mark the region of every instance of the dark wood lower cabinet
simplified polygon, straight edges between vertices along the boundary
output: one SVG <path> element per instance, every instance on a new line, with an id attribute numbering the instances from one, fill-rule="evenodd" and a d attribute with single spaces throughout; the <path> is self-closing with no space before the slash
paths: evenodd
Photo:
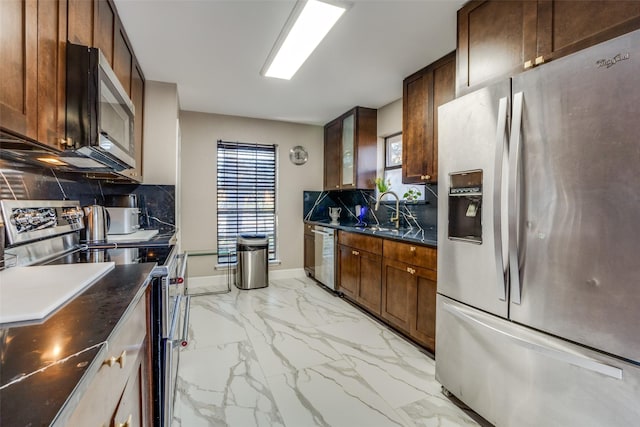
<path id="1" fill-rule="evenodd" d="M 392 325 L 405 332 L 412 338 L 432 351 L 435 351 L 435 328 L 436 274 L 434 270 L 426 269 L 390 259 L 383 258 L 382 269 L 382 291 L 381 316 Z"/>
<path id="2" fill-rule="evenodd" d="M 346 296 L 376 315 L 380 315 L 381 277 L 381 256 L 376 254 L 364 251 L 343 245 L 338 245 L 339 257 L 339 290 Z"/>

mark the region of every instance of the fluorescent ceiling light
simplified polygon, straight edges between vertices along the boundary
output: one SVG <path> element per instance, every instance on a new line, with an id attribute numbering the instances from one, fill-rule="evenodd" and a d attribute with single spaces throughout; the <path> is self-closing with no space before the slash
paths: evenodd
<path id="1" fill-rule="evenodd" d="M 297 71 L 345 11 L 347 7 L 315 0 L 299 0 L 296 4 L 273 48 L 261 72 L 264 76 L 289 80 Z"/>

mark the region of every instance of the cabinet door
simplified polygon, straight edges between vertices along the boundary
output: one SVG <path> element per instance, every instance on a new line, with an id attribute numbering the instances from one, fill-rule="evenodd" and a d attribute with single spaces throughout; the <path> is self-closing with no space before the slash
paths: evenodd
<path id="1" fill-rule="evenodd" d="M 546 60 L 561 57 L 636 29 L 640 28 L 640 1 L 608 1 L 604 0 L 594 1 L 573 1 L 541 0 L 538 3 L 538 45 L 537 57 L 541 56 Z"/>
<path id="2" fill-rule="evenodd" d="M 114 39 L 114 45 L 113 68 L 114 72 L 128 95 L 131 97 L 131 83 L 132 77 L 133 55 L 128 44 L 124 29 L 118 19 L 115 30 Z"/>
<path id="3" fill-rule="evenodd" d="M 356 255 L 358 251 L 349 247 L 341 245 L 338 245 L 339 257 L 339 285 L 338 290 L 354 300 L 357 300 L 360 269 L 359 261 Z"/>
<path id="4" fill-rule="evenodd" d="M 471 91 L 478 87 L 523 71 L 525 62 L 535 59 L 537 46 L 537 1 L 502 1 L 490 0 L 488 1 L 471 1 L 458 11 L 457 78 L 457 96 Z"/>
<path id="5" fill-rule="evenodd" d="M 377 173 L 377 147 L 378 143 L 377 132 L 377 109 L 358 107 L 355 110 L 356 118 L 355 122 L 354 147 L 354 163 L 355 165 L 353 186 L 347 188 L 370 189 L 375 189 L 375 180 Z"/>
<path id="6" fill-rule="evenodd" d="M 144 382 L 145 376 L 142 360 L 143 355 L 141 354 L 136 361 L 133 362 L 136 366 L 134 371 L 128 380 L 127 384 L 123 391 L 117 408 L 113 416 L 111 425 L 116 426 L 142 426 L 147 425 L 144 421 L 144 404 L 146 399 L 144 394 L 145 386 Z"/>
<path id="7" fill-rule="evenodd" d="M 133 102 L 135 110 L 134 127 L 135 167 L 122 173 L 135 181 L 141 182 L 143 179 L 143 139 L 144 117 L 144 78 L 142 73 L 138 64 L 135 62 L 132 68 L 131 89 L 131 101 Z"/>
<path id="8" fill-rule="evenodd" d="M 432 142 L 432 146 L 427 158 L 428 160 L 426 174 L 431 177 L 425 181 L 432 182 L 437 182 L 438 178 L 438 107 L 454 99 L 455 97 L 455 51 L 443 58 L 443 61 L 433 69 L 433 124 L 432 129 L 433 133 Z"/>
<path id="9" fill-rule="evenodd" d="M 114 36 L 116 13 L 112 6 L 112 3 L 108 0 L 96 0 L 97 14 L 96 24 L 94 30 L 94 35 L 95 47 L 99 48 L 102 52 L 109 64 L 113 66 Z"/>
<path id="10" fill-rule="evenodd" d="M 314 277 L 315 257 L 315 240 L 314 236 L 304 233 L 304 269 L 310 277 Z"/>
<path id="11" fill-rule="evenodd" d="M 402 179 L 403 183 L 419 183 L 424 182 L 424 178 L 427 172 L 428 157 L 433 155 L 433 135 L 429 128 L 433 120 L 433 98 L 431 92 L 433 84 L 433 73 L 427 70 L 412 75 L 403 81 L 403 130 Z"/>
<path id="12" fill-rule="evenodd" d="M 341 148 L 342 128 L 342 121 L 338 119 L 331 122 L 325 126 L 324 163 L 324 189 L 327 190 L 340 189 Z"/>
<path id="13" fill-rule="evenodd" d="M 381 256 L 366 252 L 359 252 L 359 267 L 360 271 L 359 278 L 359 285 L 357 289 L 357 294 L 356 301 L 373 313 L 380 315 L 381 301 Z"/>
<path id="14" fill-rule="evenodd" d="M 383 258 L 382 265 L 382 293 L 381 316 L 391 324 L 408 333 L 410 332 L 413 324 L 412 317 L 414 314 L 412 300 L 415 296 L 415 276 L 410 272 L 410 268 L 407 264 Z"/>
<path id="15" fill-rule="evenodd" d="M 67 18 L 68 40 L 73 43 L 89 46 L 93 46 L 94 34 L 94 0 L 67 0 Z"/>
<path id="16" fill-rule="evenodd" d="M 341 174 L 341 188 L 351 188 L 355 186 L 355 167 L 356 157 L 354 140 L 355 134 L 355 114 L 351 113 L 342 120 L 341 145 L 341 163 L 342 167 Z"/>
<path id="17" fill-rule="evenodd" d="M 67 11 L 67 1 L 49 0 L 42 1 L 38 1 L 38 44 L 37 51 L 38 77 L 37 82 L 38 114 L 38 141 L 58 149 L 61 141 L 65 136 L 66 101 L 65 86 L 66 67 Z"/>
<path id="18" fill-rule="evenodd" d="M 18 134 L 37 139 L 37 2 L 33 0 L 1 0 L 0 5 L 0 59 L 0 107 L 1 127 Z"/>
<path id="19" fill-rule="evenodd" d="M 411 282 L 415 285 L 410 289 L 411 314 L 410 315 L 411 323 L 409 332 L 410 336 L 433 352 L 435 352 L 436 310 L 436 298 L 437 284 L 435 271 L 416 267 L 409 267 L 413 269 L 409 272 L 416 278 Z"/>

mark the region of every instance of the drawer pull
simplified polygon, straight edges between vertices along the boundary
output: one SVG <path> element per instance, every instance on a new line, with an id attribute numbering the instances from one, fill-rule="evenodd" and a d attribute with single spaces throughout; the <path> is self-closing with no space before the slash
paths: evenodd
<path id="1" fill-rule="evenodd" d="M 410 246 L 410 251 L 412 252 L 414 252 L 418 249 L 414 246 Z"/>
<path id="2" fill-rule="evenodd" d="M 126 359 L 126 350 L 123 350 L 119 357 L 111 357 L 107 359 L 106 359 L 104 363 L 111 367 L 116 363 L 120 364 L 120 368 L 124 368 L 125 363 Z"/>
<path id="3" fill-rule="evenodd" d="M 116 423 L 115 426 L 118 427 L 131 427 L 132 425 L 132 414 L 130 414 L 127 419 L 124 423 Z"/>
<path id="4" fill-rule="evenodd" d="M 412 268 L 408 267 L 407 268 L 407 272 L 408 272 L 413 275 L 414 273 L 415 275 L 416 270 Z"/>
<path id="5" fill-rule="evenodd" d="M 535 58 L 535 64 L 536 66 L 544 63 L 545 61 L 544 57 L 542 56 L 538 56 L 540 57 Z"/>
<path id="6" fill-rule="evenodd" d="M 352 251 L 352 254 L 356 256 L 360 255 L 359 254 L 359 251 Z"/>
<path id="7" fill-rule="evenodd" d="M 529 60 L 524 63 L 524 69 L 526 70 L 532 68 L 534 64 L 533 65 L 533 61 Z"/>

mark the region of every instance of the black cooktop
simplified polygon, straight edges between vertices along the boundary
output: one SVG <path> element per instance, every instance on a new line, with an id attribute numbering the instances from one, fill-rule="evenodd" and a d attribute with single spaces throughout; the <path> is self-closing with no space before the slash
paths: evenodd
<path id="1" fill-rule="evenodd" d="M 75 251 L 53 261 L 47 264 L 61 264 L 80 263 L 103 262 L 113 262 L 117 265 L 134 264 L 138 263 L 155 262 L 160 266 L 165 264 L 171 252 L 173 246 L 165 246 L 163 247 L 139 247 L 102 249 L 92 248 Z"/>

